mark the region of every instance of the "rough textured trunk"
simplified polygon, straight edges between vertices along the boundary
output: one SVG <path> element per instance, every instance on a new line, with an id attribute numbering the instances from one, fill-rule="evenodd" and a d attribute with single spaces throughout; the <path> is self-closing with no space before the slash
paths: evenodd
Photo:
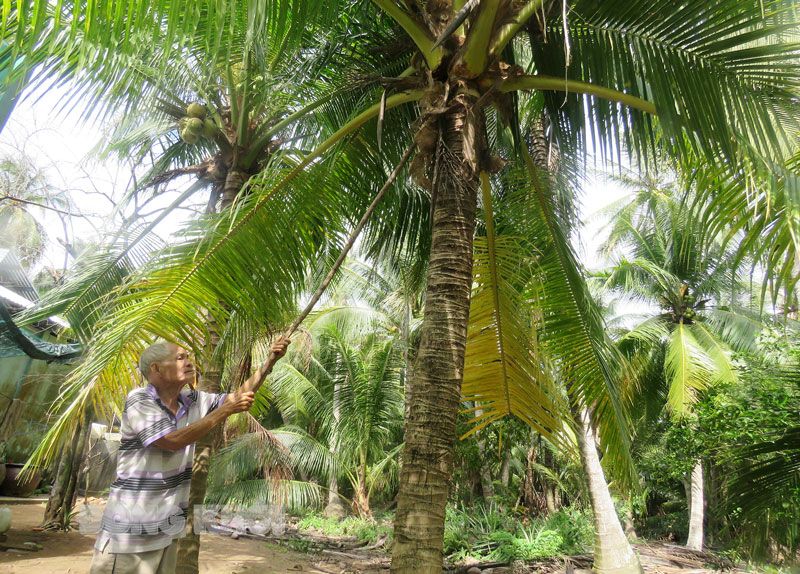
<path id="1" fill-rule="evenodd" d="M 589 412 L 585 410 L 576 416 L 579 426 L 578 439 L 582 463 L 587 479 L 594 518 L 595 534 L 594 561 L 593 569 L 600 574 L 628 574 L 641 573 L 642 569 L 638 557 L 626 537 L 613 503 L 600 461 Z"/>
<path id="2" fill-rule="evenodd" d="M 54 483 L 47 502 L 42 525 L 46 529 L 70 530 L 71 515 L 74 504 L 78 478 L 83 460 L 88 435 L 91 429 L 91 410 L 87 408 L 86 412 L 78 425 L 70 442 L 62 453 L 56 472 Z"/>
<path id="3" fill-rule="evenodd" d="M 457 416 L 460 400 L 472 279 L 473 236 L 475 224 L 478 182 L 476 170 L 466 160 L 479 149 L 475 142 L 476 134 L 483 134 L 483 127 L 472 105 L 471 97 L 463 93 L 452 100 L 450 111 L 441 119 L 443 143 L 433 179 L 433 204 L 432 240 L 426 290 L 426 309 L 421 330 L 421 342 L 415 362 L 405 432 L 391 569 L 393 573 L 440 574 L 442 570 L 442 552 L 445 511 L 452 469 Z"/>
<path id="4" fill-rule="evenodd" d="M 704 521 L 704 500 L 703 473 L 702 462 L 698 459 L 693 468 L 691 475 L 691 481 L 689 503 L 690 514 L 689 523 L 689 532 L 686 547 L 695 550 L 702 550 L 704 539 L 703 531 Z"/>

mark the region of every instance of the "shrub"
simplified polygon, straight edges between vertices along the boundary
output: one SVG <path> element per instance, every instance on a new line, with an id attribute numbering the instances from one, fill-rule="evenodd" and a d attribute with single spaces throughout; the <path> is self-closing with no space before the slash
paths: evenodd
<path id="1" fill-rule="evenodd" d="M 458 561 L 468 557 L 501 561 L 528 560 L 584 551 L 593 545 L 594 532 L 590 515 L 577 509 L 569 508 L 561 510 L 544 519 L 537 519 L 525 525 L 501 507 L 490 504 L 476 506 L 469 509 L 451 506 L 447 508 L 444 538 L 444 550 L 451 560 Z"/>

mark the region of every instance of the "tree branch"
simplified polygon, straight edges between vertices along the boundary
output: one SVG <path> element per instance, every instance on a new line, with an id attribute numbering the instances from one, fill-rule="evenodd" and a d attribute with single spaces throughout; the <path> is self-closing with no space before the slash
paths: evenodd
<path id="1" fill-rule="evenodd" d="M 72 217 L 86 218 L 89 216 L 79 213 L 75 213 L 63 210 L 43 204 L 19 198 L 9 195 L 0 196 L 0 201 L 9 200 L 13 202 L 17 202 L 38 207 Z"/>

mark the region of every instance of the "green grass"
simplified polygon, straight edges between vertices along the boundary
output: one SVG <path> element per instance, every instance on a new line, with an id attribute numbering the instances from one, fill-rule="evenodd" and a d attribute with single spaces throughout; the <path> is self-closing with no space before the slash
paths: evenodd
<path id="1" fill-rule="evenodd" d="M 563 509 L 545 518 L 523 521 L 502 506 L 490 503 L 466 507 L 448 506 L 445 526 L 444 543 L 445 552 L 449 559 L 458 562 L 470 558 L 493 561 L 530 560 L 584 552 L 592 547 L 594 534 L 590 514 L 574 509 Z M 388 536 L 386 548 L 390 546 L 392 535 L 392 515 L 382 516 L 371 520 L 352 517 L 338 520 L 313 513 L 301 517 L 297 524 L 298 531 L 313 531 L 331 537 L 352 536 L 367 544 L 373 544 L 382 536 Z"/>
<path id="2" fill-rule="evenodd" d="M 387 535 L 391 540 L 392 532 L 392 521 L 390 516 L 378 517 L 372 520 L 353 517 L 347 517 L 341 520 L 324 517 L 318 514 L 308 514 L 299 520 L 297 526 L 298 530 L 314 530 L 331 537 L 352 536 L 368 544 L 373 544 L 382 536 Z"/>

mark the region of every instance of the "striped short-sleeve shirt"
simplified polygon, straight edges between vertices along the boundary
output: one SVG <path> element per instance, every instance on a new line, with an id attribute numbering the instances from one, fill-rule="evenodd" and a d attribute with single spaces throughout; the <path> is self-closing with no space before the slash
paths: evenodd
<path id="1" fill-rule="evenodd" d="M 177 414 L 173 414 L 160 400 L 154 386 L 133 389 L 127 396 L 121 424 L 121 441 L 118 453 L 117 478 L 112 484 L 95 547 L 101 551 L 107 547 L 111 553 L 131 553 L 155 550 L 169 546 L 173 539 L 184 535 L 194 452 L 194 443 L 174 452 L 158 448 L 152 443 L 170 433 L 195 422 L 217 408 L 224 402 L 226 394 L 216 394 L 193 390 L 183 390 L 178 397 L 179 407 Z"/>

